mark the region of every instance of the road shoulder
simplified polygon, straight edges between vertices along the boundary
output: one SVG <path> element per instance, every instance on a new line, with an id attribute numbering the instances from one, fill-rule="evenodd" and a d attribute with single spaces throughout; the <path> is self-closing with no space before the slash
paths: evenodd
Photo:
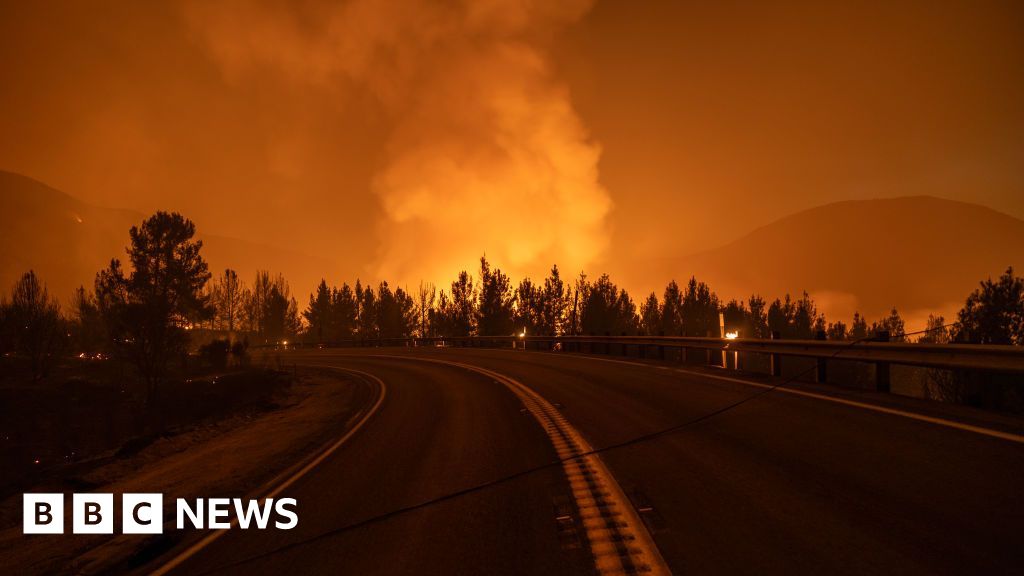
<path id="1" fill-rule="evenodd" d="M 173 519 L 173 507 L 166 504 L 179 497 L 188 498 L 219 496 L 256 497 L 261 488 L 274 482 L 323 448 L 325 443 L 341 434 L 375 397 L 375 392 L 365 382 L 328 369 L 310 369 L 303 372 L 278 403 L 279 408 L 259 415 L 235 418 L 161 439 L 132 457 L 107 464 L 83 475 L 81 492 L 108 493 L 120 494 L 130 492 L 159 492 L 165 495 L 165 518 Z M 5 571 L 21 574 L 76 573 L 90 574 L 108 571 L 115 567 L 130 570 L 179 545 L 186 536 L 173 529 L 155 537 L 71 535 L 30 537 L 21 534 L 20 517 L 21 496 L 17 495 L 2 504 L 5 516 L 17 516 L 19 523 L 0 532 L 0 557 L 5 558 Z M 211 467 L 216 467 L 217 475 L 209 474 Z"/>

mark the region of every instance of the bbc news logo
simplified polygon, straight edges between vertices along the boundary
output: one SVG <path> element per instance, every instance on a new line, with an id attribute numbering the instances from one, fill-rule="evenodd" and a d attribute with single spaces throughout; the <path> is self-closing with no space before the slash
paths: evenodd
<path id="1" fill-rule="evenodd" d="M 242 529 L 266 529 L 270 527 L 286 530 L 295 528 L 298 522 L 296 510 L 297 501 L 292 498 L 253 500 L 221 498 L 198 498 L 191 502 L 183 497 L 175 500 L 176 529 L 227 529 L 237 526 Z M 164 527 L 164 496 L 159 493 L 123 493 L 121 497 L 121 534 L 162 534 Z M 72 534 L 113 534 L 115 529 L 114 494 L 109 493 L 72 494 Z M 23 497 L 23 534 L 63 534 L 65 521 L 65 495 L 61 493 L 25 493 Z"/>

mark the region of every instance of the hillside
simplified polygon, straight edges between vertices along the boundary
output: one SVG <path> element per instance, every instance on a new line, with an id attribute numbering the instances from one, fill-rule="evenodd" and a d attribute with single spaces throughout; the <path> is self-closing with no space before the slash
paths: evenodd
<path id="1" fill-rule="evenodd" d="M 91 285 L 96 272 L 114 257 L 124 259 L 130 226 L 139 224 L 145 216 L 140 213 L 91 205 L 37 181 L 18 174 L 0 171 L 0 289 L 5 293 L 23 272 L 33 268 L 46 283 L 51 293 L 66 302 L 78 285 Z M 203 253 L 215 274 L 227 267 L 235 268 L 247 283 L 258 268 L 282 272 L 292 285 L 294 294 L 301 302 L 319 279 L 309 271 L 322 271 L 326 274 L 335 269 L 330 261 L 284 249 L 207 233 L 200 228 L 198 235 L 204 242 Z"/>
<path id="2" fill-rule="evenodd" d="M 1024 270 L 1024 221 L 979 205 L 921 196 L 890 199 L 839 202 L 805 210 L 768 224 L 723 247 L 669 262 L 670 268 L 709 282 L 720 296 L 743 298 L 754 292 L 769 296 L 809 291 L 830 318 L 848 320 L 856 309 L 874 320 L 896 305 L 908 321 L 908 328 L 920 328 L 929 312 L 943 313 L 950 318 L 981 279 L 1001 274 L 1009 265 Z"/>

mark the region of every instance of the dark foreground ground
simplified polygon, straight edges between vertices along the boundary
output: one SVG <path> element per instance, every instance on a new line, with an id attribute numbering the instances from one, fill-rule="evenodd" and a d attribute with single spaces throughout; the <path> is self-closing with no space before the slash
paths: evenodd
<path id="1" fill-rule="evenodd" d="M 573 355 L 501 350 L 379 349 L 290 353 L 285 361 L 360 369 L 381 378 L 388 391 L 379 409 L 351 439 L 281 495 L 299 499 L 300 523 L 294 531 L 231 531 L 176 565 L 173 574 L 592 574 L 590 551 L 579 536 L 565 476 L 557 465 L 400 514 L 384 514 L 550 463 L 556 456 L 546 436 L 513 394 L 492 379 L 461 368 L 415 360 L 422 357 L 471 363 L 513 377 L 543 395 L 598 449 L 686 422 L 700 420 L 676 432 L 607 451 L 601 456 L 641 514 L 673 573 L 878 574 L 1014 574 L 1024 567 L 1024 544 L 1020 536 L 1024 513 L 1024 448 L 1021 421 L 964 408 L 862 392 L 798 386 L 823 398 L 772 390 L 713 417 L 700 419 L 765 389 L 713 377 L 722 371 L 681 372 L 670 366 L 641 365 Z M 149 564 L 144 570 L 155 570 L 179 555 L 184 545 Z M 833 400 L 837 399 L 897 410 L 890 414 Z M 964 423 L 977 427 L 968 431 L 949 424 Z"/>

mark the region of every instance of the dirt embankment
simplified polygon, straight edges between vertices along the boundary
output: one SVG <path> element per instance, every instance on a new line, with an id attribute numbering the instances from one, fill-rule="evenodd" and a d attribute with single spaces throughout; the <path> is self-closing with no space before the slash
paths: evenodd
<path id="1" fill-rule="evenodd" d="M 256 497 L 265 485 L 339 435 L 350 420 L 374 400 L 374 389 L 340 371 L 300 369 L 292 385 L 281 391 L 265 411 L 241 413 L 216 422 L 199 425 L 159 439 L 133 454 L 116 457 L 59 485 L 33 486 L 31 492 L 63 492 L 65 496 L 65 534 L 57 536 L 24 536 L 21 531 L 21 493 L 6 498 L 0 505 L 0 572 L 22 574 L 76 573 L 93 574 L 111 570 L 132 569 L 189 536 L 189 531 L 166 530 L 163 535 L 148 537 L 118 535 L 120 522 L 116 520 L 114 535 L 72 535 L 69 508 L 73 491 L 115 494 L 115 518 L 120 518 L 119 495 L 128 492 L 156 492 L 165 494 L 164 518 L 173 522 L 173 499 L 219 496 L 232 497 Z"/>

